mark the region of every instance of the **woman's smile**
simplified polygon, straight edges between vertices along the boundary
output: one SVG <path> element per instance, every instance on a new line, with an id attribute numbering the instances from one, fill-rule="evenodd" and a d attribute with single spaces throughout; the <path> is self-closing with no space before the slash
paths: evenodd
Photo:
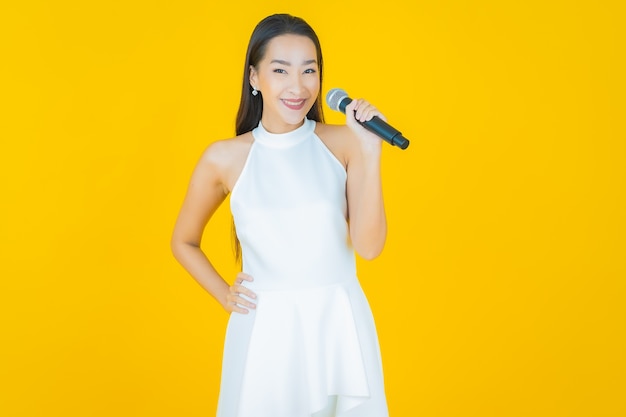
<path id="1" fill-rule="evenodd" d="M 281 99 L 281 100 L 286 107 L 292 110 L 301 110 L 304 106 L 307 100 L 308 99 Z"/>

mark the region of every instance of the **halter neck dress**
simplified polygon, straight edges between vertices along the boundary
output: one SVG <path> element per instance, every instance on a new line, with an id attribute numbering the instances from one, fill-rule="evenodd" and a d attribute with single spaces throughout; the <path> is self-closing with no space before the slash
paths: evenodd
<path id="1" fill-rule="evenodd" d="M 272 134 L 260 124 L 252 132 L 254 139 L 242 171 L 231 193 L 230 204 L 242 250 L 243 271 L 253 276 L 254 281 L 244 283 L 257 294 L 256 307 L 247 314 L 231 313 L 226 332 L 217 417 L 388 417 L 379 344 L 371 311 L 357 278 L 354 252 L 348 234 L 345 169 L 315 133 L 316 121 L 305 119 L 303 125 L 287 134 Z"/>

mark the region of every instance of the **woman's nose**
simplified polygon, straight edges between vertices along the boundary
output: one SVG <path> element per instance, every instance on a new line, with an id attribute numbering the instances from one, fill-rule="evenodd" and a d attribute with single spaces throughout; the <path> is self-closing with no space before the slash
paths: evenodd
<path id="1" fill-rule="evenodd" d="M 290 88 L 289 90 L 296 95 L 302 92 L 304 88 L 303 86 L 303 82 L 302 78 L 300 74 L 296 74 L 292 77 L 291 81 Z"/>

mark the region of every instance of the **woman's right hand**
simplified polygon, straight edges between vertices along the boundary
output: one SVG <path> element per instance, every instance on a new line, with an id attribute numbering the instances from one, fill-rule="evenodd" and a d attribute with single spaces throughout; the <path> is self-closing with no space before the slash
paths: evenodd
<path id="1" fill-rule="evenodd" d="M 256 294 L 252 291 L 244 286 L 242 284 L 246 281 L 253 282 L 253 277 L 247 274 L 240 272 L 237 276 L 234 283 L 229 287 L 229 291 L 226 298 L 225 310 L 230 313 L 235 312 L 243 314 L 247 314 L 249 310 L 243 307 L 247 307 L 252 309 L 256 308 L 256 305 L 241 295 L 245 295 L 251 299 L 256 299 Z"/>

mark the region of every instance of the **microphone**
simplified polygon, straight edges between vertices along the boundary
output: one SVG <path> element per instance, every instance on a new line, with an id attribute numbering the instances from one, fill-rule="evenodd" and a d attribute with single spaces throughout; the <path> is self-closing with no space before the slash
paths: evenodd
<path id="1" fill-rule="evenodd" d="M 408 140 L 402 136 L 401 132 L 400 132 L 375 115 L 371 120 L 363 122 L 357 120 L 357 122 L 367 129 L 380 137 L 387 142 L 404 150 L 409 146 L 409 140 Z M 345 109 L 352 101 L 344 90 L 338 88 L 334 88 L 327 93 L 326 100 L 328 105 L 332 110 L 339 111 L 345 114 Z"/>

